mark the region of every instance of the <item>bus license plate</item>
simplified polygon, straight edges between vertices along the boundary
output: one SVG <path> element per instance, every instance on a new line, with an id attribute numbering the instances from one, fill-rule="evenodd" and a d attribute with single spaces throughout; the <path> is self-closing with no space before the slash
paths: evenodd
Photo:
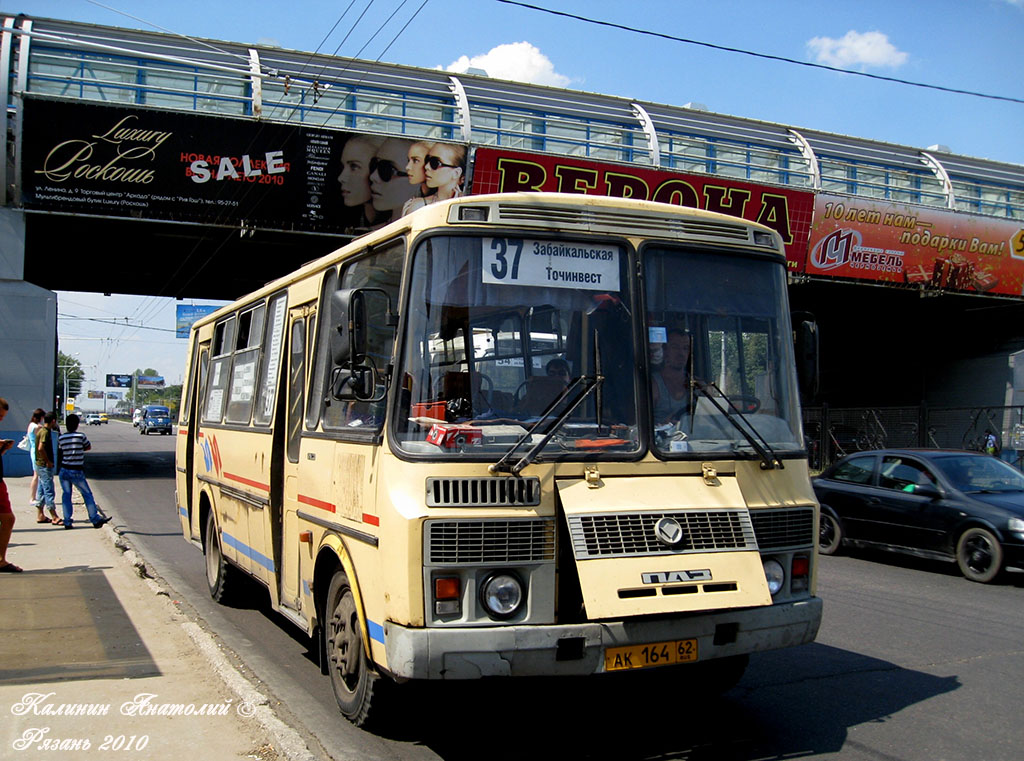
<path id="1" fill-rule="evenodd" d="M 609 672 L 691 662 L 697 661 L 698 648 L 696 639 L 678 640 L 623 647 L 609 648 L 605 650 L 605 670 Z"/>

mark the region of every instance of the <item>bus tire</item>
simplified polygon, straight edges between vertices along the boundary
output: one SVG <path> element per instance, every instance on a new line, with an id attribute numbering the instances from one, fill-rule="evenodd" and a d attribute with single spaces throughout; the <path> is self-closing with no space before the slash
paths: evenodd
<path id="1" fill-rule="evenodd" d="M 996 536 L 986 529 L 976 526 L 967 529 L 960 537 L 956 546 L 956 560 L 961 573 L 969 580 L 986 584 L 996 579 L 1002 570 L 1004 556 L 1003 549 Z"/>
<path id="2" fill-rule="evenodd" d="M 223 604 L 230 604 L 236 595 L 239 571 L 228 562 L 223 552 L 212 510 L 207 517 L 205 533 L 204 553 L 206 557 L 206 576 L 211 597 L 217 602 Z"/>
<path id="3" fill-rule="evenodd" d="M 374 672 L 368 665 L 355 598 L 346 574 L 340 570 L 333 575 L 326 600 L 325 615 L 325 661 L 335 697 L 341 713 L 356 727 L 379 726 L 383 702 L 388 685 L 387 680 Z"/>

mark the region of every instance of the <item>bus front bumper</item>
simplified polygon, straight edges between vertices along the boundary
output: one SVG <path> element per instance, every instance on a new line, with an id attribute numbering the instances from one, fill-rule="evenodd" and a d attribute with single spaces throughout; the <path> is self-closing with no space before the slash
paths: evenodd
<path id="1" fill-rule="evenodd" d="M 607 648 L 696 638 L 699 661 L 783 648 L 813 642 L 821 622 L 822 599 L 814 598 L 760 608 L 735 609 L 707 615 L 667 619 L 650 619 L 569 625 L 516 625 L 488 627 L 432 628 L 408 628 L 389 622 L 384 625 L 389 674 L 400 679 L 470 679 L 492 676 L 586 675 L 605 671 L 604 654 Z"/>

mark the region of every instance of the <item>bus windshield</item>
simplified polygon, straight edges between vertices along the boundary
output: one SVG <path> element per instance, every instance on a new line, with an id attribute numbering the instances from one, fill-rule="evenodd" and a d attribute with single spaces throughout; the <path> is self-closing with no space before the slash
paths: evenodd
<path id="1" fill-rule="evenodd" d="M 650 387 L 655 449 L 664 454 L 684 456 L 690 452 L 729 451 L 737 454 L 752 453 L 766 446 L 769 453 L 803 449 L 793 364 L 784 268 L 778 261 L 717 253 L 651 246 L 643 250 L 647 317 L 647 349 L 651 372 Z"/>
<path id="2" fill-rule="evenodd" d="M 394 430 L 398 447 L 415 454 L 499 457 L 529 432 L 528 446 L 552 434 L 540 457 L 570 456 L 597 451 L 631 452 L 639 450 L 633 310 L 629 296 L 628 251 L 619 244 L 519 237 L 435 236 L 423 240 L 415 250 L 409 292 L 407 331 L 399 377 L 403 378 Z"/>

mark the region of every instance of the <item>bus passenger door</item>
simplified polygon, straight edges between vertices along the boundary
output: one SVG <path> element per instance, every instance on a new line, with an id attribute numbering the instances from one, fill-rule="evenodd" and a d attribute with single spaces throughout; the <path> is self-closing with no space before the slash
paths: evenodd
<path id="1" fill-rule="evenodd" d="M 300 544 L 297 511 L 299 506 L 298 493 L 301 436 L 305 407 L 305 393 L 308 360 L 307 343 L 307 326 L 313 324 L 312 309 L 305 307 L 291 310 L 289 322 L 287 353 L 287 380 L 282 397 L 286 402 L 283 459 L 284 488 L 279 578 L 280 582 L 279 597 L 282 605 L 297 611 L 302 609 L 302 592 L 300 585 L 302 558 L 300 552 L 312 552 L 311 544 Z"/>
<path id="2" fill-rule="evenodd" d="M 175 444 L 175 492 L 177 513 L 186 539 L 193 539 L 197 538 L 191 519 L 193 507 L 192 498 L 192 482 L 195 472 L 193 463 L 196 429 L 195 423 L 196 389 L 198 378 L 198 357 L 200 344 L 193 335 L 192 351 L 189 360 L 187 377 L 184 386 L 178 418 L 178 426 Z"/>
<path id="3" fill-rule="evenodd" d="M 183 437 L 180 427 L 177 444 L 178 466 L 183 466 L 184 472 L 179 471 L 177 475 L 179 486 L 178 500 L 180 506 L 185 508 L 189 529 L 188 538 L 201 543 L 204 529 L 199 523 L 196 481 L 197 475 L 207 473 L 205 462 L 206 456 L 200 439 L 202 435 L 200 419 L 210 354 L 210 340 L 197 345 L 190 365 L 188 398 L 187 429 Z M 180 489 L 184 480 L 184 490 Z"/>

